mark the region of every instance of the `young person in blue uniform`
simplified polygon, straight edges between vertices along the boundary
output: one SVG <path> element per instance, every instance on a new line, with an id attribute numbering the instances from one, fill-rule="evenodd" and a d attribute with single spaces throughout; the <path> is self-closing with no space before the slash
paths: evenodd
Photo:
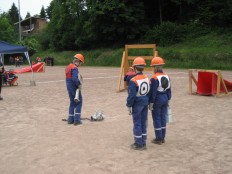
<path id="1" fill-rule="evenodd" d="M 128 87 L 128 94 L 127 101 L 126 105 L 128 109 L 130 116 L 132 113 L 133 122 L 133 126 L 134 142 L 131 146 L 132 149 L 138 150 L 142 150 L 146 149 L 147 130 L 147 126 L 148 104 L 149 99 L 148 95 L 150 87 L 149 80 L 149 79 L 144 73 L 143 75 L 144 66 L 146 65 L 145 61 L 142 57 L 138 57 L 134 59 L 132 67 L 133 67 L 136 74 L 129 82 Z"/>
<path id="2" fill-rule="evenodd" d="M 129 67 L 128 71 L 124 77 L 124 80 L 127 84 L 128 86 L 128 84 L 131 79 L 132 78 L 136 75 L 135 74 L 133 67 Z"/>
<path id="3" fill-rule="evenodd" d="M 127 90 L 128 90 L 128 86 L 129 82 L 131 79 L 132 78 L 135 76 L 134 68 L 133 67 L 129 67 L 128 71 L 125 75 L 124 77 L 124 81 L 125 81 L 127 86 Z"/>
<path id="4" fill-rule="evenodd" d="M 165 142 L 166 128 L 166 119 L 167 107 L 171 98 L 171 82 L 169 76 L 165 73 L 163 71 L 163 65 L 165 64 L 163 58 L 159 57 L 154 57 L 151 62 L 151 67 L 152 65 L 154 73 L 150 81 L 150 89 L 149 108 L 152 112 L 153 124 L 155 133 L 155 137 L 152 141 L 152 143 L 161 145 L 161 144 Z"/>
<path id="5" fill-rule="evenodd" d="M 1 96 L 2 82 L 3 84 L 2 80 L 3 76 L 2 78 L 3 75 L 5 70 L 4 67 L 3 63 L 2 63 L 0 59 L 0 100 L 3 100 L 3 97 Z"/>
<path id="6" fill-rule="evenodd" d="M 81 88 L 82 82 L 81 76 L 79 72 L 78 68 L 83 62 L 84 64 L 84 56 L 81 54 L 76 54 L 74 57 L 73 63 L 69 64 L 65 69 L 66 77 L 66 82 L 67 90 L 69 95 L 70 103 L 69 107 L 68 124 L 71 124 L 78 125 L 82 124 L 81 119 L 82 100 Z M 77 102 L 73 99 L 75 99 L 76 92 L 78 88 L 79 90 L 79 101 Z"/>

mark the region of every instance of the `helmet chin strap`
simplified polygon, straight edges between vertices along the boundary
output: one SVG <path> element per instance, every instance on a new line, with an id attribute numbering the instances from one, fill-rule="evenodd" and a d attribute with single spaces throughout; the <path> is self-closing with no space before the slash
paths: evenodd
<path id="1" fill-rule="evenodd" d="M 133 68 L 135 73 L 137 73 L 137 71 L 135 67 L 135 65 Z"/>
<path id="2" fill-rule="evenodd" d="M 76 67 L 79 67 L 81 63 L 82 62 L 77 62 L 79 63 L 74 63 Z"/>

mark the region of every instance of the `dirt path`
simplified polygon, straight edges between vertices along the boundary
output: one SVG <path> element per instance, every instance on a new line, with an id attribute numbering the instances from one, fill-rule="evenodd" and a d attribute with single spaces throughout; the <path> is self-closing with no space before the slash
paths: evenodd
<path id="1" fill-rule="evenodd" d="M 103 110 L 106 117 L 103 122 L 90 122 L 84 119 L 84 125 L 75 127 L 60 120 L 67 117 L 69 102 L 65 84 L 64 67 L 46 67 L 45 73 L 35 73 L 36 86 L 30 86 L 31 74 L 19 74 L 19 87 L 3 87 L 2 95 L 5 99 L 0 102 L 0 174 L 71 174 L 75 173 L 82 174 L 107 174 L 111 173 L 136 174 L 146 173 L 155 174 L 229 174 L 232 170 L 232 96 L 220 98 L 191 95 L 188 95 L 188 70 L 166 70 L 172 80 L 172 87 L 173 97 L 171 104 L 173 115 L 173 123 L 167 125 L 167 139 L 165 144 L 161 146 L 150 143 L 154 136 L 151 114 L 149 111 L 147 151 L 132 151 L 129 146 L 133 143 L 132 124 L 132 118 L 128 115 L 125 107 L 127 92 L 116 93 L 119 73 L 119 68 L 97 67 L 81 67 L 80 71 L 84 77 L 83 96 L 83 108 L 82 117 L 89 117 L 98 110 Z M 232 72 L 223 72 L 223 76 L 232 82 Z M 152 74 L 147 72 L 148 76 Z"/>

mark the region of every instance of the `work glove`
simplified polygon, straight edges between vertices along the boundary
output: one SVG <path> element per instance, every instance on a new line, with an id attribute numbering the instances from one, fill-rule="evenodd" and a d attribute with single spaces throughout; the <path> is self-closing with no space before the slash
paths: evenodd
<path id="1" fill-rule="evenodd" d="M 152 112 L 154 103 L 149 103 L 149 107 L 148 105 L 149 110 L 151 110 Z"/>
<path id="2" fill-rule="evenodd" d="M 131 115 L 132 115 L 132 107 L 127 107 L 128 114 Z"/>

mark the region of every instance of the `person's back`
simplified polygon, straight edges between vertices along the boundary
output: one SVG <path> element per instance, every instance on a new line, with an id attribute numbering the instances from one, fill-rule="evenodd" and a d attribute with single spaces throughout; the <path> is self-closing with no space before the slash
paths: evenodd
<path id="1" fill-rule="evenodd" d="M 2 77 L 4 73 L 5 70 L 4 67 L 3 63 L 2 63 L 0 59 L 0 100 L 4 100 L 3 99 L 1 95 L 2 83 L 2 78 L 4 77 Z"/>
<path id="2" fill-rule="evenodd" d="M 124 78 L 124 82 L 125 80 L 128 87 L 128 85 L 130 80 L 136 75 L 134 71 L 133 67 L 129 67 L 129 69 Z"/>
<path id="3" fill-rule="evenodd" d="M 144 74 L 141 72 L 139 72 L 134 75 L 134 76 L 130 81 L 128 87 L 129 94 L 128 99 L 127 101 L 129 105 L 144 105 L 142 106 L 148 105 L 148 97 L 147 95 L 150 87 L 149 84 L 149 78 Z"/>
<path id="4" fill-rule="evenodd" d="M 147 130 L 146 124 L 147 120 L 148 108 L 148 99 L 149 99 L 148 95 L 150 87 L 149 84 L 149 78 L 144 74 L 143 73 L 144 67 L 146 64 L 144 59 L 140 57 L 137 57 L 133 62 L 133 66 L 135 70 L 136 74 L 130 81 L 128 85 L 128 94 L 126 106 L 128 107 L 129 114 L 132 114 L 133 120 L 133 126 L 134 142 L 131 146 L 132 149 L 138 150 L 142 150 L 146 149 L 146 143 L 147 135 L 146 128 Z"/>
<path id="5" fill-rule="evenodd" d="M 152 58 L 151 65 L 153 68 L 154 73 L 151 79 L 150 78 L 151 84 L 151 88 L 149 102 L 150 102 L 149 107 L 152 112 L 153 124 L 155 132 L 155 137 L 152 141 L 152 143 L 161 145 L 161 144 L 165 142 L 166 130 L 166 119 L 167 107 L 171 98 L 171 84 L 169 76 L 163 72 L 162 66 L 165 64 L 163 58 L 159 57 Z"/>

